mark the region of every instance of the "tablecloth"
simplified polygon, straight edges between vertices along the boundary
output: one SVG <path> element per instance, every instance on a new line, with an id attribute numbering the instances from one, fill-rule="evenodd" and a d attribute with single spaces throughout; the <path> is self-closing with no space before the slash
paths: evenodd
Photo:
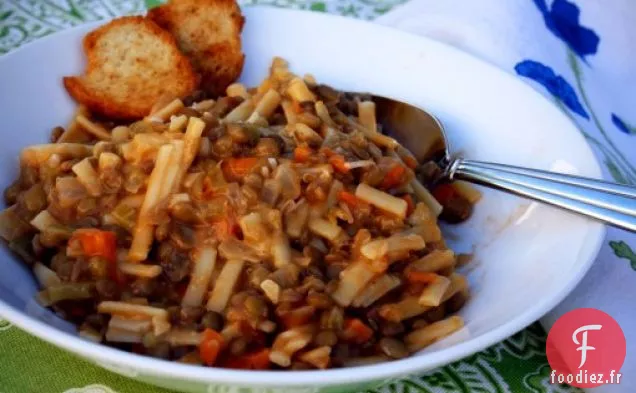
<path id="1" fill-rule="evenodd" d="M 578 124 L 605 164 L 607 176 L 625 183 L 636 184 L 636 172 L 626 150 L 636 134 L 636 129 L 629 120 L 636 121 L 627 101 L 601 88 L 606 84 L 635 87 L 629 63 L 616 64 L 617 74 L 599 75 L 592 71 L 602 67 L 596 50 L 611 51 L 618 61 L 630 46 L 633 61 L 635 36 L 615 36 L 599 43 L 598 34 L 591 28 L 579 26 L 579 7 L 564 0 L 547 1 L 541 0 L 414 0 L 401 7 L 402 0 L 242 0 L 241 5 L 248 6 L 263 4 L 333 13 L 364 19 L 373 19 L 417 33 L 429 35 L 474 53 L 527 80 L 546 93 Z M 552 385 L 548 381 L 550 369 L 545 356 L 546 332 L 540 324 L 536 323 L 507 340 L 482 352 L 420 376 L 394 382 L 367 393 L 437 393 L 472 392 L 568 393 L 581 391 L 566 385 Z M 0 393 L 52 392 L 59 393 L 166 393 L 166 390 L 143 384 L 97 367 L 25 333 L 0 319 Z M 0 0 L 0 56 L 36 38 L 85 22 L 119 15 L 137 13 L 159 2 L 151 0 Z M 636 241 L 620 231 L 611 231 L 606 246 L 593 272 L 566 303 L 544 321 L 548 327 L 557 315 L 581 302 L 605 309 L 595 302 L 599 290 L 596 280 L 616 282 L 618 288 L 636 277 L 636 255 L 629 246 Z M 582 12 L 581 23 L 588 27 L 592 12 L 602 12 L 601 0 L 578 0 L 592 10 Z M 616 7 L 615 13 L 627 17 L 630 0 L 605 0 L 605 7 Z M 633 326 L 627 318 L 619 318 L 618 309 L 615 316 L 624 327 Z M 613 22 L 606 18 L 603 27 Z M 598 32 L 601 26 L 592 26 Z"/>

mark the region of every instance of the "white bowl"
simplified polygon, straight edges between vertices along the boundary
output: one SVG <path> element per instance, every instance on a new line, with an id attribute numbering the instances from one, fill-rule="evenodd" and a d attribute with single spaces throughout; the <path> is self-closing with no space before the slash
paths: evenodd
<path id="1" fill-rule="evenodd" d="M 466 329 L 408 359 L 370 366 L 326 371 L 273 372 L 239 371 L 200 367 L 166 362 L 86 342 L 75 335 L 73 327 L 33 303 L 36 286 L 29 272 L 3 248 L 0 252 L 0 315 L 33 335 L 124 375 L 169 388 L 195 392 L 258 391 L 286 392 L 358 389 L 389 379 L 435 368 L 495 344 L 534 322 L 562 300 L 586 273 L 599 248 L 605 230 L 601 224 L 487 189 L 470 222 L 449 228 L 446 233 L 457 250 L 474 252 L 476 257 L 468 271 L 473 297 L 461 313 L 466 322 Z M 247 59 L 241 81 L 254 86 L 265 76 L 272 57 L 278 55 L 290 61 L 293 71 L 313 74 L 316 78 L 337 88 L 355 91 L 368 91 L 410 102 L 434 112 L 445 124 L 455 150 L 460 150 L 470 158 L 599 177 L 600 169 L 590 149 L 571 122 L 546 99 L 510 75 L 443 44 L 373 24 L 322 14 L 262 8 L 246 8 L 244 47 Z M 24 146 L 46 142 L 51 127 L 67 124 L 75 106 L 62 87 L 61 77 L 82 72 L 83 64 L 80 41 L 95 23 L 50 36 L 0 58 L 0 115 L 3 132 L 0 148 L 0 186 L 7 187 L 17 174 L 17 156 Z"/>

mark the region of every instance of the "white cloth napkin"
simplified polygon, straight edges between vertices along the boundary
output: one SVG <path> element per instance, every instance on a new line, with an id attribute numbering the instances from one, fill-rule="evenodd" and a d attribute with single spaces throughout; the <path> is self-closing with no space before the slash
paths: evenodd
<path id="1" fill-rule="evenodd" d="M 636 1 L 632 0 L 443 0 L 413 0 L 379 18 L 376 22 L 442 41 L 468 52 L 518 76 L 555 102 L 576 122 L 589 141 L 603 166 L 605 178 L 636 186 L 636 17 Z M 561 315 L 575 308 L 590 307 L 599 309 L 611 315 L 622 326 L 627 342 L 627 357 L 622 369 L 623 378 L 619 385 L 607 385 L 594 389 L 595 392 L 636 392 L 636 314 L 633 307 L 636 302 L 636 235 L 610 228 L 600 255 L 587 276 L 569 297 L 541 320 L 547 331 Z"/>

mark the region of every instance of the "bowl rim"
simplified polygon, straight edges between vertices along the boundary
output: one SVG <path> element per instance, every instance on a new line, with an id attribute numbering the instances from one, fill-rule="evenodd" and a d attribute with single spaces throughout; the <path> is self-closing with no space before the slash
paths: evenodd
<path id="1" fill-rule="evenodd" d="M 172 379 L 186 380 L 207 384 L 221 383 L 244 386 L 273 387 L 283 387 L 331 386 L 357 384 L 402 376 L 439 367 L 475 353 L 504 340 L 535 322 L 561 302 L 579 283 L 588 271 L 599 253 L 607 228 L 601 223 L 589 221 L 590 228 L 585 235 L 590 242 L 589 254 L 567 284 L 550 296 L 539 299 L 532 307 L 498 327 L 467 341 L 459 343 L 430 354 L 371 365 L 337 369 L 286 372 L 276 371 L 245 371 L 183 364 L 157 359 L 120 350 L 85 340 L 80 337 L 52 327 L 12 307 L 0 299 L 0 316 L 21 329 L 49 343 L 97 363 L 103 362 L 125 370 L 129 367 L 147 376 L 163 377 L 168 376 Z M 406 38 L 435 46 L 495 71 L 504 78 L 508 78 L 539 100 L 549 101 L 548 99 L 510 73 L 472 55 L 443 42 L 406 32 L 393 27 L 338 15 L 265 6 L 251 6 L 243 9 L 244 13 L 254 12 L 287 15 L 291 18 L 316 18 L 328 23 L 334 19 L 353 25 L 380 30 L 393 39 Z M 11 52 L 0 57 L 0 62 L 18 55 L 22 52 L 46 45 L 51 40 L 58 40 L 106 23 L 108 19 L 86 23 L 34 40 Z M 592 162 L 593 177 L 601 177 L 601 171 L 599 163 L 591 148 L 581 135 L 573 133 L 572 138 L 581 138 Z M 570 124 L 574 124 L 572 120 L 563 115 Z"/>

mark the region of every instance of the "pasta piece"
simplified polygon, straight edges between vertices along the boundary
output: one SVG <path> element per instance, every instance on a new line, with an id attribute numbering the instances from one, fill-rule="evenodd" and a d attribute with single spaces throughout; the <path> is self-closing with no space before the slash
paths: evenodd
<path id="1" fill-rule="evenodd" d="M 400 145 L 396 140 L 390 137 L 363 126 L 360 124 L 350 119 L 340 112 L 342 118 L 346 120 L 348 124 L 357 130 L 363 133 L 366 137 L 377 145 L 392 150 L 397 149 Z"/>
<path id="2" fill-rule="evenodd" d="M 310 112 L 304 111 L 300 111 L 297 115 L 297 123 L 301 123 L 311 128 L 312 129 L 318 129 L 321 125 L 321 121 L 319 117 L 315 115 Z"/>
<path id="3" fill-rule="evenodd" d="M 119 151 L 120 149 L 121 154 L 126 161 L 132 161 L 132 162 L 136 161 L 136 158 L 134 152 L 134 146 L 132 140 L 131 142 L 123 143 L 119 146 Z"/>
<path id="4" fill-rule="evenodd" d="M 361 252 L 361 247 L 370 241 L 371 241 L 372 237 L 371 232 L 367 229 L 363 228 L 358 230 L 354 236 L 350 247 L 351 253 L 351 257 L 355 260 L 364 258 Z M 324 253 L 328 253 L 327 249 Z"/>
<path id="5" fill-rule="evenodd" d="M 334 180 L 331 185 L 325 201 L 321 204 L 312 206 L 312 208 L 309 214 L 312 219 L 321 217 L 328 213 L 335 206 L 338 201 L 338 196 L 340 192 L 344 188 L 342 183 L 338 180 Z M 324 172 L 319 174 L 319 176 L 326 176 L 331 177 L 330 173 Z M 331 220 L 334 224 L 337 220 Z"/>
<path id="6" fill-rule="evenodd" d="M 268 119 L 274 112 L 279 105 L 281 101 L 281 97 L 279 93 L 273 89 L 269 89 L 263 96 L 256 106 L 253 113 L 250 116 L 247 121 L 247 123 L 257 123 L 259 119 Z"/>
<path id="7" fill-rule="evenodd" d="M 178 111 L 183 108 L 184 108 L 184 104 L 181 100 L 177 98 L 169 103 L 165 106 L 158 110 L 148 115 L 144 120 L 149 121 L 154 121 L 165 122 L 173 115 Z"/>
<path id="8" fill-rule="evenodd" d="M 46 266 L 39 262 L 36 262 L 33 267 L 33 271 L 36 278 L 41 287 L 48 288 L 52 286 L 62 284 L 61 280 L 55 272 Z"/>
<path id="9" fill-rule="evenodd" d="M 152 321 L 149 319 L 135 319 L 125 318 L 118 316 L 113 316 L 110 320 L 108 326 L 111 329 L 122 330 L 137 333 L 145 333 L 151 330 L 152 326 Z"/>
<path id="10" fill-rule="evenodd" d="M 338 304 L 344 307 L 349 306 L 353 300 L 377 274 L 376 272 L 372 270 L 367 262 L 363 261 L 357 261 L 348 266 L 340 275 L 340 280 L 336 289 L 331 296 Z"/>
<path id="11" fill-rule="evenodd" d="M 355 196 L 364 201 L 377 207 L 378 208 L 393 214 L 403 219 L 406 217 L 406 213 L 408 208 L 408 204 L 405 200 L 398 198 L 363 183 L 358 185 L 355 192 Z"/>
<path id="12" fill-rule="evenodd" d="M 155 159 L 161 146 L 169 142 L 168 136 L 158 133 L 150 132 L 148 133 L 139 133 L 134 136 L 130 144 L 124 146 L 130 146 L 123 150 L 124 159 L 133 163 L 140 163 L 146 161 L 151 161 Z"/>
<path id="13" fill-rule="evenodd" d="M 145 305 L 133 304 L 133 303 L 117 301 L 103 301 L 98 304 L 97 309 L 98 312 L 107 314 L 141 318 L 151 318 L 156 317 L 168 320 L 169 316 L 168 312 L 164 309 Z"/>
<path id="14" fill-rule="evenodd" d="M 280 267 L 287 264 L 291 263 L 291 248 L 289 244 L 289 240 L 283 232 L 274 235 L 271 246 L 273 259 L 275 267 Z"/>
<path id="15" fill-rule="evenodd" d="M 47 210 L 43 210 L 31 220 L 30 224 L 37 229 L 42 232 L 46 231 L 49 227 L 53 226 L 60 225 L 59 221 L 52 216 Z"/>
<path id="16" fill-rule="evenodd" d="M 83 131 L 81 126 L 77 123 L 77 116 L 81 115 L 85 116 L 89 116 L 89 112 L 87 108 L 83 105 L 79 105 L 76 110 L 71 121 L 66 128 L 62 135 L 57 139 L 56 143 L 84 143 L 89 141 L 90 137 Z"/>
<path id="17" fill-rule="evenodd" d="M 287 367 L 291 365 L 291 357 L 298 351 L 310 343 L 313 337 L 313 326 L 302 326 L 290 329 L 279 334 L 274 341 L 269 357 L 271 362 L 283 367 Z"/>
<path id="18" fill-rule="evenodd" d="M 441 230 L 433 219 L 428 221 L 424 222 L 420 225 L 415 226 L 404 231 L 404 233 L 416 234 L 420 236 L 427 243 L 437 243 L 443 241 Z"/>
<path id="19" fill-rule="evenodd" d="M 93 167 L 91 163 L 89 158 L 84 158 L 83 160 L 72 166 L 72 170 L 76 175 L 78 180 L 87 190 L 89 194 L 94 197 L 98 197 L 102 194 L 102 189 L 101 184 L 99 180 L 99 176 L 97 172 Z"/>
<path id="20" fill-rule="evenodd" d="M 294 125 L 297 123 L 298 119 L 298 114 L 297 114 L 291 101 L 287 100 L 284 99 L 281 104 L 283 111 L 284 114 L 288 125 Z"/>
<path id="21" fill-rule="evenodd" d="M 291 80 L 287 89 L 287 93 L 291 98 L 297 102 L 315 102 L 315 98 L 314 94 L 310 91 L 305 83 L 302 79 L 296 77 Z"/>
<path id="22" fill-rule="evenodd" d="M 146 117 L 149 117 L 150 115 L 159 111 L 170 104 L 178 98 L 178 97 L 168 92 L 167 92 L 160 95 L 154 99 L 153 104 L 147 112 Z M 159 122 L 159 119 L 155 120 Z"/>
<path id="23" fill-rule="evenodd" d="M 246 100 L 250 98 L 249 94 L 247 90 L 243 84 L 237 83 L 233 83 L 226 88 L 226 92 L 227 96 L 232 97 L 240 97 Z"/>
<path id="24" fill-rule="evenodd" d="M 443 320 L 436 322 L 410 333 L 405 336 L 405 340 L 410 352 L 416 352 L 446 337 L 460 329 L 464 326 L 464 322 L 462 318 L 458 316 L 452 316 Z"/>
<path id="25" fill-rule="evenodd" d="M 244 264 L 244 261 L 240 260 L 228 260 L 223 267 L 217 279 L 207 304 L 207 310 L 218 312 L 223 312 L 238 280 Z"/>
<path id="26" fill-rule="evenodd" d="M 191 117 L 188 124 L 184 137 L 184 145 L 183 152 L 178 174 L 174 184 L 173 190 L 176 192 L 180 186 L 183 178 L 192 164 L 198 152 L 202 133 L 205 127 L 205 122 L 199 118 Z"/>
<path id="27" fill-rule="evenodd" d="M 336 242 L 343 233 L 342 229 L 339 226 L 328 221 L 320 218 L 312 218 L 309 222 L 308 226 L 311 231 L 316 234 L 323 237 L 332 242 Z"/>
<path id="28" fill-rule="evenodd" d="M 93 147 L 90 145 L 75 143 L 56 143 L 54 144 L 47 144 L 30 146 L 22 150 L 21 155 L 21 161 L 28 166 L 37 167 L 49 159 L 50 156 L 54 154 L 58 155 L 63 160 L 68 159 L 83 158 L 92 155 Z"/>
<path id="29" fill-rule="evenodd" d="M 99 155 L 98 161 L 98 168 L 100 172 L 112 171 L 116 170 L 121 167 L 122 162 L 121 158 L 117 155 L 113 153 L 108 152 L 104 152 Z"/>
<path id="30" fill-rule="evenodd" d="M 329 164 L 322 164 L 309 168 L 302 168 L 302 167 L 298 169 L 299 174 L 304 178 L 308 175 L 315 177 L 324 176 L 330 176 L 333 172 L 333 167 Z"/>
<path id="31" fill-rule="evenodd" d="M 214 107 L 215 103 L 215 100 L 211 99 L 207 99 L 199 102 L 195 102 L 192 106 L 192 108 L 200 112 L 205 112 L 210 110 Z"/>
<path id="32" fill-rule="evenodd" d="M 217 254 L 217 250 L 211 247 L 207 247 L 198 251 L 198 253 L 193 270 L 192 271 L 189 284 L 183 297 L 181 302 L 182 306 L 199 307 L 202 303 L 206 292 L 209 287 L 211 278 L 216 262 Z"/>
<path id="33" fill-rule="evenodd" d="M 162 267 L 158 265 L 147 265 L 132 263 L 123 262 L 118 264 L 118 269 L 123 273 L 129 275 L 145 278 L 154 278 L 158 276 L 162 273 Z"/>
<path id="34" fill-rule="evenodd" d="M 361 131 L 366 134 L 367 137 L 378 146 L 385 147 L 389 149 L 394 149 L 398 147 L 399 143 L 394 139 L 378 132 L 374 133 L 370 131 L 366 131 L 366 128 L 362 128 Z"/>
<path id="35" fill-rule="evenodd" d="M 399 286 L 401 282 L 399 278 L 393 275 L 385 274 L 372 281 L 372 282 L 356 296 L 352 303 L 353 307 L 368 307 L 388 293 Z"/>
<path id="36" fill-rule="evenodd" d="M 416 234 L 408 234 L 400 233 L 392 236 L 387 239 L 388 243 L 388 253 L 400 253 L 404 252 L 421 250 L 426 247 L 426 243 L 422 237 Z"/>
<path id="37" fill-rule="evenodd" d="M 98 139 L 107 141 L 111 140 L 111 134 L 102 126 L 92 122 L 82 114 L 78 114 L 75 119 L 78 125 L 82 127 L 83 129 Z"/>
<path id="38" fill-rule="evenodd" d="M 269 90 L 276 90 L 278 86 L 278 81 L 275 80 L 271 78 L 265 78 L 261 83 L 256 89 L 256 92 L 254 96 L 255 102 L 256 103 L 258 103 Z"/>
<path id="39" fill-rule="evenodd" d="M 174 140 L 171 143 L 173 150 L 167 166 L 160 190 L 159 203 L 166 203 L 170 198 L 171 194 L 177 191 L 180 185 L 181 177 L 180 179 L 185 151 L 184 141 Z"/>
<path id="40" fill-rule="evenodd" d="M 360 248 L 360 253 L 366 258 L 371 260 L 375 260 L 379 259 L 383 257 L 388 253 L 388 249 L 389 243 L 387 239 L 383 238 L 370 241 L 364 244 Z"/>
<path id="41" fill-rule="evenodd" d="M 169 131 L 172 132 L 181 132 L 186 126 L 188 122 L 188 117 L 185 115 L 174 115 L 170 117 Z"/>
<path id="42" fill-rule="evenodd" d="M 321 369 L 325 369 L 328 367 L 330 360 L 331 347 L 327 346 L 323 346 L 311 350 L 299 355 L 299 359 L 304 362 L 312 365 L 317 368 Z"/>
<path id="43" fill-rule="evenodd" d="M 460 274 L 456 273 L 452 273 L 449 277 L 450 281 L 450 284 L 446 290 L 442 298 L 442 303 L 449 299 L 456 294 L 460 292 L 466 291 L 468 287 L 468 283 L 466 277 Z"/>
<path id="44" fill-rule="evenodd" d="M 229 113 L 226 116 L 223 120 L 226 123 L 236 123 L 247 120 L 253 111 L 254 109 L 254 102 L 250 99 L 244 101 L 235 108 Z"/>
<path id="45" fill-rule="evenodd" d="M 287 80 L 291 78 L 291 74 L 288 69 L 288 63 L 283 59 L 279 57 L 274 57 L 274 58 L 270 67 L 270 75 L 272 76 L 277 80 L 282 82 Z"/>
<path id="46" fill-rule="evenodd" d="M 218 251 L 221 257 L 227 260 L 234 259 L 242 259 L 248 262 L 256 263 L 260 263 L 263 258 L 257 251 L 257 250 L 244 242 L 233 237 L 227 239 L 222 241 L 218 247 Z"/>
<path id="47" fill-rule="evenodd" d="M 285 226 L 286 232 L 290 237 L 295 239 L 301 236 L 305 228 L 310 212 L 310 207 L 307 202 L 303 199 L 296 204 L 295 207 L 284 214 L 285 222 Z"/>
<path id="48" fill-rule="evenodd" d="M 424 306 L 431 306 L 436 307 L 440 305 L 443 298 L 445 294 L 451 283 L 450 279 L 444 276 L 437 275 L 432 283 L 426 286 L 422 292 L 419 299 L 419 303 Z"/>
<path id="49" fill-rule="evenodd" d="M 172 208 L 178 204 L 183 203 L 189 203 L 191 202 L 191 198 L 189 194 L 185 193 L 180 193 L 178 194 L 173 194 L 170 198 L 168 204 L 168 208 Z"/>
<path id="50" fill-rule="evenodd" d="M 358 120 L 361 125 L 375 134 L 377 132 L 376 109 L 376 104 L 372 101 L 360 101 L 357 106 L 358 108 Z"/>
<path id="51" fill-rule="evenodd" d="M 152 318 L 153 330 L 154 335 L 158 337 L 171 330 L 171 325 L 168 318 L 166 317 L 160 316 L 156 316 Z"/>
<path id="52" fill-rule="evenodd" d="M 397 234 L 387 238 L 377 239 L 369 242 L 363 245 L 360 250 L 363 255 L 367 258 L 373 260 L 381 258 L 390 253 L 398 253 L 424 249 L 426 244 L 422 237 L 415 234 Z"/>
<path id="53" fill-rule="evenodd" d="M 280 287 L 277 283 L 270 279 L 265 279 L 260 285 L 260 286 L 264 293 L 273 304 L 277 304 L 279 300 L 280 292 L 281 291 Z"/>
<path id="54" fill-rule="evenodd" d="M 375 165 L 375 162 L 372 160 L 358 160 L 360 161 L 347 162 L 345 163 L 345 167 L 349 169 L 349 170 L 359 168 L 369 167 Z"/>
<path id="55" fill-rule="evenodd" d="M 443 208 L 442 206 L 434 197 L 417 179 L 413 179 L 410 184 L 412 187 L 414 192 L 418 199 L 425 203 L 427 205 L 434 216 L 437 217 L 440 215 Z"/>
<path id="56" fill-rule="evenodd" d="M 310 145 L 315 146 L 322 144 L 323 138 L 315 131 L 307 125 L 299 122 L 294 125 L 294 134 L 297 140 L 301 142 L 304 142 Z"/>
<path id="57" fill-rule="evenodd" d="M 256 212 L 247 214 L 239 219 L 239 225 L 243 233 L 244 239 L 247 243 L 258 243 L 269 238 L 269 231 L 260 213 Z"/>
<path id="58" fill-rule="evenodd" d="M 241 336 L 242 334 L 240 323 L 234 322 L 233 323 L 229 323 L 224 326 L 222 331 L 220 333 L 223 338 L 225 342 L 229 342 L 236 338 Z"/>
<path id="59" fill-rule="evenodd" d="M 452 250 L 433 250 L 431 253 L 413 262 L 411 262 L 407 269 L 422 272 L 438 272 L 444 269 L 455 267 L 455 256 Z"/>
<path id="60" fill-rule="evenodd" d="M 396 303 L 386 304 L 380 307 L 379 312 L 380 316 L 389 321 L 396 322 L 400 322 L 404 320 L 421 314 L 431 309 L 431 307 L 422 305 L 419 302 L 419 296 L 408 296 Z"/>
<path id="61" fill-rule="evenodd" d="M 124 126 L 117 126 L 111 130 L 111 138 L 112 142 L 119 144 L 121 144 L 129 140 L 130 138 L 130 130 L 128 127 Z"/>
<path id="62" fill-rule="evenodd" d="M 153 226 L 151 219 L 151 215 L 160 201 L 162 184 L 165 177 L 172 153 L 175 148 L 171 145 L 167 144 L 160 148 L 154 168 L 150 176 L 144 201 L 141 207 L 135 228 L 133 234 L 133 241 L 128 255 L 131 262 L 138 262 L 146 259 L 152 242 L 153 234 Z"/>
<path id="63" fill-rule="evenodd" d="M 326 106 L 323 101 L 316 101 L 315 105 L 314 107 L 317 115 L 323 123 L 327 126 L 331 128 L 337 127 L 336 123 L 333 120 L 330 115 Z"/>

